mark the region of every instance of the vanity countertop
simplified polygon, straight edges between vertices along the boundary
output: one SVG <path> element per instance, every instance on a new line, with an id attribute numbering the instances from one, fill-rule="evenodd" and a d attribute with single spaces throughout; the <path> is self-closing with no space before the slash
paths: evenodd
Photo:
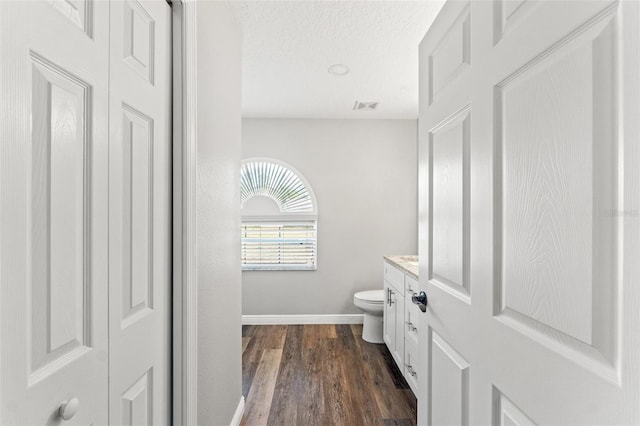
<path id="1" fill-rule="evenodd" d="M 418 279 L 419 264 L 418 263 L 418 255 L 388 255 L 383 258 L 415 278 Z"/>

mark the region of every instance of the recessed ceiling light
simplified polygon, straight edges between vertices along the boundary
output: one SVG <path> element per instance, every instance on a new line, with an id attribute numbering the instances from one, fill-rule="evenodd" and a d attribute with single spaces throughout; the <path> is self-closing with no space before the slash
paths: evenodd
<path id="1" fill-rule="evenodd" d="M 343 76 L 349 73 L 350 71 L 349 67 L 343 64 L 334 64 L 329 67 L 328 70 L 329 73 L 336 76 Z"/>

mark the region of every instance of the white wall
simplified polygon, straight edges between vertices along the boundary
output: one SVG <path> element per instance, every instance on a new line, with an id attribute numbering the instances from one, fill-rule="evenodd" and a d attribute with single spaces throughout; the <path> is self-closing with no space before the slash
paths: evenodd
<path id="1" fill-rule="evenodd" d="M 360 313 L 353 305 L 353 293 L 365 289 L 382 288 L 382 256 L 386 254 L 417 254 L 417 120 L 316 120 L 294 119 L 246 119 L 242 119 L 242 157 L 269 157 L 281 160 L 296 168 L 310 182 L 318 201 L 318 271 L 246 271 L 242 273 L 243 297 L 243 314 L 251 315 L 322 314 L 337 314 Z"/>
<path id="2" fill-rule="evenodd" d="M 198 425 L 229 425 L 241 396 L 241 289 L 239 219 L 239 172 L 241 136 L 241 69 L 242 39 L 239 26 L 224 2 L 201 2 L 197 3 L 198 80 L 197 181 L 197 220 L 198 246 L 197 250 L 198 288 Z"/>

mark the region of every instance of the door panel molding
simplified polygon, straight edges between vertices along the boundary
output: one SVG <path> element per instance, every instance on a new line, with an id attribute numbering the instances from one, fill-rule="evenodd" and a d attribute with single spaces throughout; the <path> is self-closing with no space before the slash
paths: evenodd
<path id="1" fill-rule="evenodd" d="M 619 383 L 618 341 L 621 331 L 615 313 L 619 309 L 620 273 L 615 262 L 617 242 L 617 225 L 609 213 L 620 210 L 616 195 L 621 191 L 616 174 L 618 145 L 615 129 L 619 91 L 614 77 L 617 73 L 615 36 L 617 25 L 615 5 L 611 5 L 509 75 L 494 87 L 495 159 L 494 195 L 495 199 L 495 243 L 494 315 L 498 320 L 614 383 Z M 589 122 L 592 116 L 600 117 L 593 127 L 572 128 L 571 122 Z M 583 117 L 563 116 L 561 110 L 581 113 Z M 545 98 L 539 88 L 545 88 L 552 97 Z M 574 188 L 569 197 L 562 195 L 568 187 Z M 529 295 L 527 302 L 513 295 Z M 535 134 L 521 131 L 534 128 L 538 129 Z M 540 170 L 549 170 L 548 175 L 540 176 Z M 594 264 L 593 269 L 584 269 L 585 264 Z M 592 182 L 592 187 L 585 186 L 583 182 Z M 585 202 L 592 208 L 584 211 Z M 505 169 L 508 161 L 513 167 Z M 505 189 L 507 179 L 511 187 Z"/>
<path id="2" fill-rule="evenodd" d="M 515 404 L 496 387 L 494 385 L 492 388 L 493 403 L 492 424 L 495 426 L 536 426 L 536 423 L 532 420 Z"/>
<path id="3" fill-rule="evenodd" d="M 469 383 L 470 365 L 461 354 L 430 327 L 427 333 L 429 337 L 428 357 L 429 361 L 428 370 L 429 378 L 428 382 L 429 406 L 428 425 L 458 425 L 465 426 L 469 425 Z"/>
<path id="4" fill-rule="evenodd" d="M 121 398 L 123 406 L 123 412 L 122 425 L 131 426 L 143 425 L 150 426 L 154 425 L 153 418 L 153 367 L 151 367 L 139 378 L 123 393 Z"/>
<path id="5" fill-rule="evenodd" d="M 429 198 L 430 211 L 429 218 L 429 248 L 428 279 L 431 284 L 451 294 L 466 303 L 471 305 L 471 292 L 469 278 L 469 207 L 470 185 L 470 136 L 471 104 L 467 104 L 433 127 L 428 134 L 429 163 L 431 188 Z M 436 159 L 445 164 L 438 168 L 433 167 Z M 451 210 L 455 210 L 455 214 L 451 214 Z"/>
<path id="6" fill-rule="evenodd" d="M 532 0 L 494 0 L 494 45 L 498 44 L 504 35 L 518 25 L 518 22 L 525 18 L 528 13 L 540 3 Z"/>
<path id="7" fill-rule="evenodd" d="M 470 4 L 468 1 L 467 4 L 459 15 L 443 36 L 435 49 L 428 59 L 429 69 L 428 89 L 429 97 L 429 104 L 433 103 L 447 87 L 471 66 L 471 25 Z"/>
<path id="8" fill-rule="evenodd" d="M 123 18 L 124 33 L 123 36 L 124 40 L 123 59 L 130 67 L 144 79 L 153 85 L 154 83 L 154 70 L 155 62 L 154 50 L 155 40 L 155 22 L 151 16 L 137 0 L 125 0 L 123 4 L 124 9 Z"/>
<path id="9" fill-rule="evenodd" d="M 33 91 L 32 96 L 33 129 L 30 196 L 31 200 L 30 218 L 31 222 L 30 255 L 31 270 L 30 295 L 31 320 L 29 333 L 31 337 L 30 356 L 31 372 L 29 383 L 34 383 L 72 362 L 87 351 L 91 347 L 90 258 L 91 237 L 89 229 L 91 191 L 89 172 L 91 85 L 31 50 Z"/>
<path id="10" fill-rule="evenodd" d="M 57 10 L 59 12 L 86 34 L 89 38 L 93 38 L 92 30 L 93 14 L 93 0 L 49 0 Z"/>
<path id="11" fill-rule="evenodd" d="M 123 294 L 122 325 L 124 329 L 153 311 L 153 278 L 154 274 L 153 255 L 153 214 L 154 170 L 153 166 L 154 150 L 154 120 L 124 102 L 122 106 L 123 134 L 123 160 L 124 218 L 123 262 L 125 271 Z"/>

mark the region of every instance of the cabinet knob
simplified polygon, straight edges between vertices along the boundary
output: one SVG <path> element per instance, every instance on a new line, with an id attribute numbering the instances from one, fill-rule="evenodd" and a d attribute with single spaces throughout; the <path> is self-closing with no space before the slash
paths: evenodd
<path id="1" fill-rule="evenodd" d="M 59 417 L 60 417 L 64 420 L 70 420 L 77 412 L 79 408 L 79 401 L 76 397 L 69 400 L 62 402 L 58 410 Z"/>

